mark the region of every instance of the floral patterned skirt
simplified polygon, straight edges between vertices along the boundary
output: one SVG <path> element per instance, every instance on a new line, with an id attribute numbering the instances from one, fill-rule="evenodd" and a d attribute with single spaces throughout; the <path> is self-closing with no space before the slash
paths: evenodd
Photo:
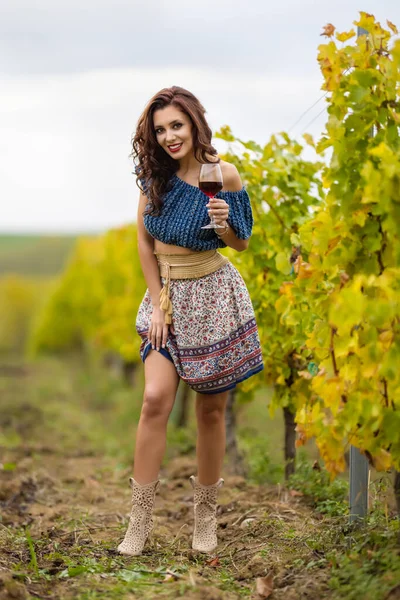
<path id="1" fill-rule="evenodd" d="M 196 279 L 179 279 L 171 280 L 170 293 L 173 306 L 172 320 L 175 333 L 169 332 L 165 350 L 160 347 L 160 352 L 173 362 L 179 376 L 196 392 L 211 394 L 219 393 L 235 387 L 238 383 L 263 370 L 261 347 L 251 300 L 245 284 L 238 270 L 229 262 L 213 273 Z M 136 329 L 142 340 L 140 352 L 143 363 L 152 347 L 147 337 L 152 314 L 151 298 L 147 289 L 139 308 L 136 321 Z"/>

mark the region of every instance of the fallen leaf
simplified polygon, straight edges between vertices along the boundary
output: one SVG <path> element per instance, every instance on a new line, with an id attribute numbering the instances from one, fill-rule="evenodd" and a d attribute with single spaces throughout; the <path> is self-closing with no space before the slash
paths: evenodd
<path id="1" fill-rule="evenodd" d="M 207 565 L 211 567 L 215 567 L 220 566 L 219 557 L 217 556 L 212 559 L 206 562 Z"/>
<path id="2" fill-rule="evenodd" d="M 182 577 L 182 576 L 175 572 L 168 569 L 167 569 L 165 573 L 166 573 L 163 583 L 166 582 L 172 581 L 176 581 Z"/>
<path id="3" fill-rule="evenodd" d="M 255 518 L 247 518 L 241 523 L 240 528 L 243 529 L 244 529 L 249 526 L 253 523 L 257 521 L 257 519 Z"/>
<path id="4" fill-rule="evenodd" d="M 329 23 L 323 27 L 323 33 L 319 34 L 322 36 L 326 36 L 329 37 L 333 36 L 335 30 L 335 26 L 333 24 Z"/>
<path id="5" fill-rule="evenodd" d="M 293 489 L 292 488 L 289 492 L 290 496 L 295 497 L 302 497 L 304 494 L 300 491 Z"/>
<path id="6" fill-rule="evenodd" d="M 271 574 L 264 577 L 260 577 L 256 579 L 256 591 L 260 598 L 260 600 L 264 600 L 270 597 L 273 591 L 273 575 Z"/>

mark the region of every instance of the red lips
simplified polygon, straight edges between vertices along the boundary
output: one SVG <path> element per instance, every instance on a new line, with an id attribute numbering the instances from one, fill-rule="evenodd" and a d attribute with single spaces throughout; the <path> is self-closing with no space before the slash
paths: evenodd
<path id="1" fill-rule="evenodd" d="M 174 145 L 172 146 L 168 146 L 168 149 L 173 153 L 178 152 L 181 148 L 183 144 L 182 142 L 180 145 L 179 143 L 179 146 Z"/>

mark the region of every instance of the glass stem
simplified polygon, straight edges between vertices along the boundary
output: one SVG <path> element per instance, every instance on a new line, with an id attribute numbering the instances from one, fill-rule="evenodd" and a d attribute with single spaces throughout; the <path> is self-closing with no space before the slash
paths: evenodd
<path id="1" fill-rule="evenodd" d="M 216 224 L 215 219 L 214 220 L 214 215 L 211 215 L 210 220 L 210 224 L 212 224 L 215 228 Z M 211 197 L 210 200 L 214 199 L 214 197 Z"/>

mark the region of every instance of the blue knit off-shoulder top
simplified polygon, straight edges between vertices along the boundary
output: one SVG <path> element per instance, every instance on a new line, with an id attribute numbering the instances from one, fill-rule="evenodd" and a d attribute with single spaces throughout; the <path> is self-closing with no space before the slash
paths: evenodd
<path id="1" fill-rule="evenodd" d="M 160 214 L 156 216 L 146 214 L 143 219 L 145 227 L 152 237 L 164 243 L 188 248 L 194 251 L 202 251 L 214 249 L 221 247 L 226 247 L 226 243 L 216 235 L 215 230 L 211 229 L 202 230 L 201 227 L 209 223 L 210 219 L 206 206 L 209 199 L 199 188 L 188 183 L 181 179 L 177 175 L 173 175 L 170 181 L 170 189 L 163 197 L 163 203 Z M 239 239 L 246 239 L 251 236 L 253 221 L 252 211 L 249 196 L 244 186 L 240 191 L 222 191 L 217 193 L 216 197 L 221 198 L 227 202 L 230 208 L 228 222 Z"/>

